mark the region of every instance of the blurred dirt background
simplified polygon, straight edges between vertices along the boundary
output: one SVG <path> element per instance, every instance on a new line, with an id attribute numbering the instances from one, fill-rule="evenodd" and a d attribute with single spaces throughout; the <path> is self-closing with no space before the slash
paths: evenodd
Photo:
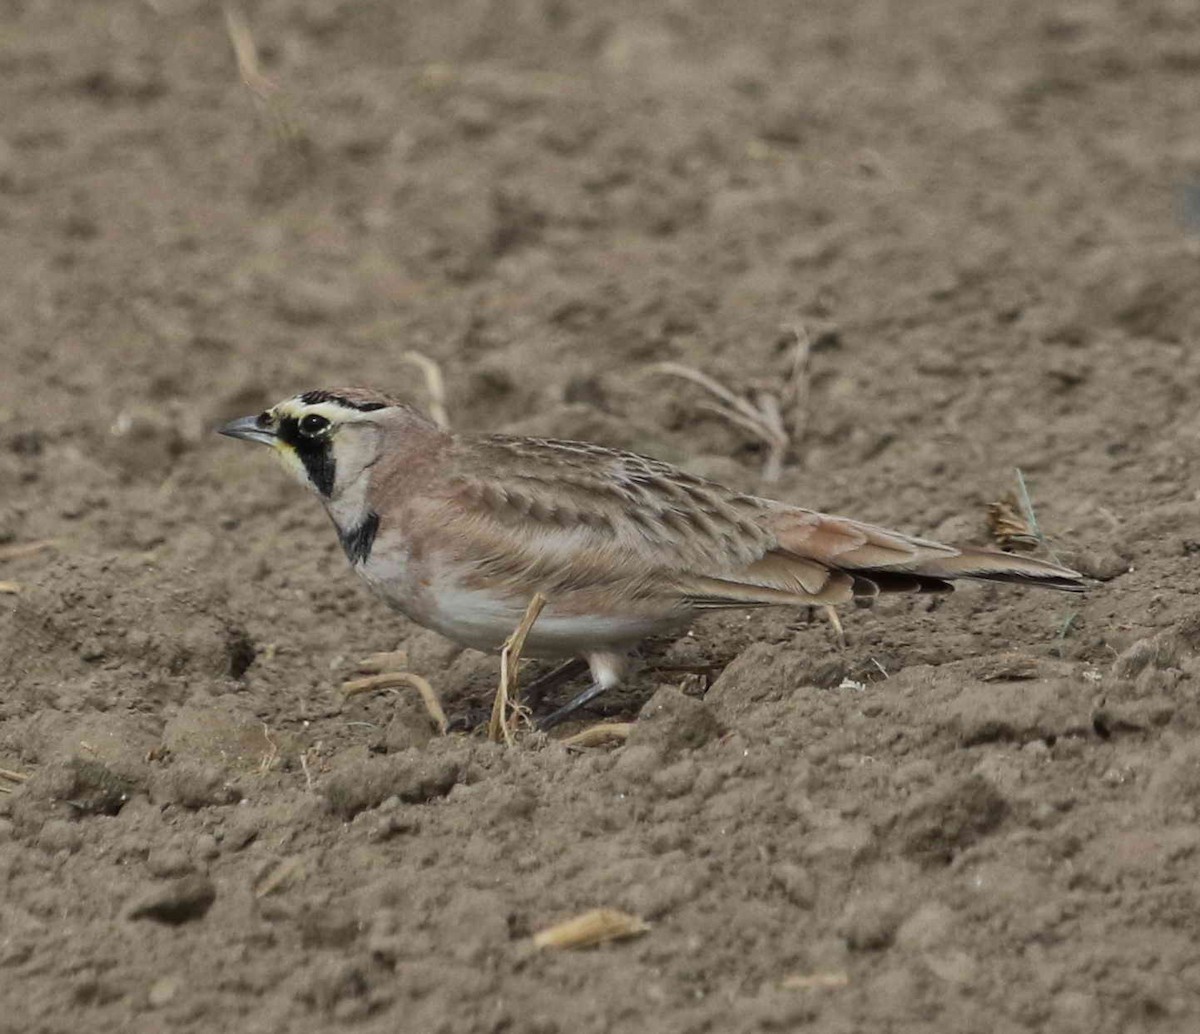
<path id="1" fill-rule="evenodd" d="M 517 1032 L 1194 1031 L 1200 1023 L 1200 480 L 1200 135 L 1200 14 L 1191 0 L 620 2 L 481 0 L 256 2 L 242 9 L 266 81 L 242 82 L 220 6 L 185 0 L 7 1 L 0 9 L 0 766 L 13 773 L 0 797 L 0 1031 Z M 582 437 L 654 454 L 745 488 L 758 489 L 762 447 L 702 408 L 698 388 L 650 373 L 654 362 L 686 362 L 743 391 L 787 375 L 792 325 L 812 341 L 802 433 L 773 495 L 957 541 L 987 541 L 986 510 L 1023 470 L 1054 550 L 1099 581 L 1086 598 L 995 587 L 844 612 L 849 647 L 839 653 L 825 621 L 794 612 L 719 618 L 658 649 L 658 662 L 708 668 L 689 677 L 654 665 L 590 717 L 642 717 L 626 746 L 577 752 L 535 738 L 510 751 L 465 734 L 434 738 L 408 695 L 341 696 L 361 656 L 402 646 L 457 716 L 487 706 L 497 660 L 460 652 L 384 610 L 351 576 L 321 509 L 256 450 L 213 436 L 216 424 L 308 388 L 363 382 L 425 403 L 424 381 L 401 353 L 417 348 L 441 364 L 456 427 Z M 642 938 L 583 952 L 534 952 L 531 933 L 596 905 L 623 908 L 651 924 Z"/>

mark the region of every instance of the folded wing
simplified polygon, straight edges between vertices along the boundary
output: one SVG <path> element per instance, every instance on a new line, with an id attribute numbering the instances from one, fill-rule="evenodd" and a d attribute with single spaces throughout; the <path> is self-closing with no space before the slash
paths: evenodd
<path id="1" fill-rule="evenodd" d="M 953 547 L 868 524 L 743 495 L 652 459 L 578 443 L 494 437 L 474 442 L 469 461 L 451 477 L 436 520 L 456 527 L 464 561 L 479 563 L 491 578 L 509 583 L 515 593 L 548 592 L 553 595 L 599 589 L 642 597 L 674 598 L 683 605 L 708 608 L 839 603 L 884 592 L 934 592 L 950 590 L 956 579 L 999 581 L 1073 591 L 1085 588 L 1079 574 L 1053 563 L 991 550 Z"/>

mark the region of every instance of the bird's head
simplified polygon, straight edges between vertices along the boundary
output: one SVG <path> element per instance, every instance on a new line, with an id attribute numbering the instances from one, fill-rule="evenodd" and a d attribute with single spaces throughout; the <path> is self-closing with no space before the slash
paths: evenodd
<path id="1" fill-rule="evenodd" d="M 370 389 L 347 388 L 328 390 L 314 390 L 286 399 L 257 415 L 235 420 L 218 429 L 221 434 L 269 445 L 292 475 L 328 500 L 337 498 L 379 460 L 388 428 L 407 419 L 428 423 L 419 414 L 394 399 Z"/>

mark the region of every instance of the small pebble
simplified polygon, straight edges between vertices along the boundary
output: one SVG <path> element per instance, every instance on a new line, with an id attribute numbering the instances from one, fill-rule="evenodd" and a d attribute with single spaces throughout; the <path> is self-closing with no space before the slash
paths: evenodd
<path id="1" fill-rule="evenodd" d="M 147 995 L 148 1004 L 153 1008 L 160 1008 L 170 1003 L 177 995 L 182 984 L 182 979 L 174 974 L 158 978 L 150 988 Z"/>

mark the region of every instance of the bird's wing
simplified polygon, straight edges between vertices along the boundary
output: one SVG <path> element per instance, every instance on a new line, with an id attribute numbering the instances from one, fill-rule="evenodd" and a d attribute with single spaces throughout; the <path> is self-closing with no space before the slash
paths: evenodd
<path id="1" fill-rule="evenodd" d="M 863 524 L 744 495 L 653 459 L 584 443 L 492 436 L 468 440 L 448 457 L 440 489 L 427 501 L 422 522 L 438 529 L 440 542 L 454 542 L 455 557 L 479 582 L 527 597 L 540 590 L 552 599 L 574 592 L 611 591 L 623 599 L 658 599 L 701 608 L 845 602 L 853 595 L 883 591 L 943 589 L 955 577 L 1000 577 L 1025 572 L 1047 578 L 1074 573 L 1003 554 L 987 554 L 989 561 L 963 559 L 982 556 Z"/>
<path id="2" fill-rule="evenodd" d="M 525 598 L 540 590 L 552 599 L 576 592 L 610 591 L 622 599 L 649 599 L 701 607 L 838 602 L 850 596 L 854 578 L 807 557 L 776 554 L 776 536 L 762 521 L 765 503 L 655 460 L 584 443 L 491 436 L 467 440 L 447 458 L 439 491 L 427 494 L 421 524 L 437 531 L 438 542 L 453 542 L 454 559 L 481 585 L 504 587 Z"/>

